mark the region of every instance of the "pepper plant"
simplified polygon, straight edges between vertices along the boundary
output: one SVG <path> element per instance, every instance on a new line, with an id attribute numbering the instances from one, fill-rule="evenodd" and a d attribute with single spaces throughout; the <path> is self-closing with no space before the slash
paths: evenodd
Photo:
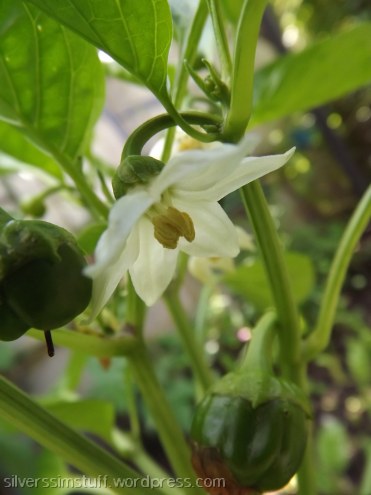
<path id="1" fill-rule="evenodd" d="M 77 428 L 68 414 L 57 415 L 4 378 L 0 376 L 0 417 L 87 476 L 106 479 L 106 488 L 115 493 L 172 493 L 251 494 L 280 489 L 297 473 L 299 495 L 316 495 L 320 490 L 316 483 L 308 366 L 329 344 L 341 288 L 353 253 L 367 225 L 371 211 L 371 188 L 366 189 L 343 234 L 326 280 L 315 325 L 305 330 L 295 286 L 286 255 L 259 178 L 284 166 L 296 152 L 294 148 L 267 156 L 254 156 L 258 140 L 253 128 L 296 112 L 305 111 L 366 85 L 371 77 L 370 23 L 363 22 L 292 55 L 283 56 L 261 70 L 254 71 L 255 53 L 267 0 L 201 0 L 184 21 L 180 3 L 163 0 L 68 0 L 0 0 L 0 149 L 4 156 L 12 157 L 20 171 L 28 164 L 42 171 L 51 186 L 28 207 L 28 213 L 42 215 L 44 198 L 64 189 L 88 210 L 91 220 L 88 245 L 60 227 L 41 220 L 17 219 L 0 209 L 0 339 L 5 343 L 26 334 L 39 340 L 44 330 L 50 355 L 53 351 L 50 329 L 57 345 L 71 349 L 76 357 L 89 355 L 112 360 L 125 360 L 153 422 L 177 485 L 130 484 L 130 480 L 171 476 L 141 447 L 134 413 L 129 437 L 137 447 L 131 463 L 110 452 L 74 429 L 89 431 L 89 417 L 94 414 L 94 403 Z M 264 308 L 238 363 L 223 378 L 211 368 L 180 297 L 190 258 L 208 263 L 237 257 L 242 246 L 239 231 L 220 204 L 221 199 L 237 190 L 255 240 L 271 296 Z M 103 109 L 105 71 L 148 89 L 162 106 L 164 112 L 140 124 L 123 144 L 122 157 L 113 174 L 93 156 L 92 145 L 93 128 Z M 142 334 L 148 308 L 163 298 L 177 328 L 193 374 L 197 401 L 192 427 L 185 433 L 173 414 L 173 405 L 158 380 L 151 357 L 151 342 Z M 235 262 L 223 280 L 232 290 L 235 285 L 249 288 L 249 274 Z M 215 57 L 200 59 L 203 31 L 211 20 Z M 146 144 L 162 132 L 161 153 L 148 153 Z M 167 62 L 171 43 L 177 51 L 177 64 Z M 97 55 L 104 52 L 114 61 L 107 65 Z M 180 129 L 187 145 L 177 146 Z M 192 97 L 195 82 L 201 106 Z M 224 479 L 223 489 L 209 482 Z M 128 482 L 118 487 L 117 478 Z"/>

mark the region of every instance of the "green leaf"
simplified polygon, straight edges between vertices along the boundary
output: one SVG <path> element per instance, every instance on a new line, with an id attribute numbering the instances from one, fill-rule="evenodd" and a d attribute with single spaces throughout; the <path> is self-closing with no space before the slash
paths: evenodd
<path id="1" fill-rule="evenodd" d="M 58 401 L 47 405 L 46 407 L 53 415 L 73 428 L 85 432 L 93 433 L 101 437 L 111 443 L 111 436 L 114 425 L 114 419 L 115 417 L 113 404 L 105 401 L 92 399 L 86 399 L 73 402 Z"/>
<path id="2" fill-rule="evenodd" d="M 348 31 L 341 33 L 309 47 L 300 53 L 283 56 L 273 63 L 257 72 L 255 80 L 255 99 L 253 119 L 253 125 L 283 117 L 297 111 L 305 111 L 340 97 L 371 82 L 371 23 L 363 23 Z"/>
<path id="3" fill-rule="evenodd" d="M 85 227 L 79 234 L 77 240 L 79 246 L 86 254 L 91 255 L 94 251 L 97 243 L 100 237 L 104 231 L 107 227 L 106 223 L 101 222 L 97 223 L 91 224 Z"/>
<path id="4" fill-rule="evenodd" d="M 166 83 L 168 54 L 172 38 L 172 23 L 170 10 L 167 0 L 70 0 L 66 2 L 57 2 L 53 0 L 27 0 L 27 3 L 32 3 L 65 25 L 108 54 L 130 72 L 137 77 L 158 96 L 167 95 Z"/>
<path id="5" fill-rule="evenodd" d="M 63 155 L 74 161 L 81 152 L 103 104 L 103 70 L 94 48 L 47 16 L 34 7 L 18 1 L 10 0 L 2 0 L 0 6 L 0 119 L 9 122 L 17 127 L 35 143 L 49 153 Z"/>
<path id="6" fill-rule="evenodd" d="M 31 144 L 21 133 L 18 129 L 5 122 L 0 122 L 0 164 L 4 166 L 10 172 L 22 170 L 25 166 L 29 165 L 35 167 L 52 176 L 60 180 L 62 179 L 63 175 L 58 165 L 53 159 Z"/>
<path id="7" fill-rule="evenodd" d="M 260 309 L 264 309 L 274 304 L 264 266 L 261 260 L 255 260 L 252 264 L 239 266 L 234 272 L 227 275 L 224 280 L 232 291 L 242 296 Z M 285 258 L 292 287 L 295 300 L 297 303 L 301 303 L 308 297 L 312 290 L 314 285 L 314 272 L 311 261 L 307 256 L 298 253 L 290 252 L 285 254 Z"/>

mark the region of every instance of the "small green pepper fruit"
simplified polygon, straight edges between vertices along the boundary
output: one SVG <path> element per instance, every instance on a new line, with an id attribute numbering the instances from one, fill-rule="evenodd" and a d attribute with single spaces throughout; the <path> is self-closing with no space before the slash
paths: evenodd
<path id="1" fill-rule="evenodd" d="M 192 462 L 197 475 L 203 479 L 225 478 L 224 492 L 215 487 L 209 489 L 205 484 L 205 488 L 211 495 L 252 495 L 281 488 L 291 479 L 301 464 L 307 441 L 310 412 L 305 396 L 297 386 L 275 376 L 266 369 L 253 369 L 249 366 L 228 374 L 215 384 L 197 407 L 191 428 L 192 448 Z"/>
<path id="2" fill-rule="evenodd" d="M 83 275 L 82 271 L 86 264 L 83 254 L 72 235 L 64 229 L 49 223 L 37 220 L 19 221 L 13 219 L 3 211 L 0 211 L 0 340 L 14 340 L 32 327 L 43 330 L 50 330 L 65 325 L 84 310 L 90 301 L 93 281 Z"/>

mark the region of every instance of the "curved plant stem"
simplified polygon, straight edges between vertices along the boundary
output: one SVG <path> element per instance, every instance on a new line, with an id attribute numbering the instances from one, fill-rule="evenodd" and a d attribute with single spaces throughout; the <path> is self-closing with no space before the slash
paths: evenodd
<path id="1" fill-rule="evenodd" d="M 191 326 L 183 307 L 180 302 L 177 292 L 169 290 L 166 294 L 164 298 L 170 313 L 177 327 L 180 337 L 188 355 L 192 369 L 196 378 L 199 382 L 203 390 L 204 394 L 213 382 L 211 371 L 206 362 L 202 346 L 200 346 L 196 339 L 195 331 Z"/>
<path id="2" fill-rule="evenodd" d="M 133 487 L 132 480 L 144 477 L 95 444 L 66 425 L 40 406 L 24 393 L 0 375 L 0 417 L 51 451 L 60 456 L 66 461 L 88 475 L 97 478 L 107 476 L 106 480 L 114 493 L 128 495 L 139 493 L 149 493 L 158 495 L 162 494 L 162 490 L 147 488 L 143 486 Z M 124 482 L 125 478 L 129 480 L 128 487 L 114 487 L 115 482 L 119 481 Z"/>
<path id="3" fill-rule="evenodd" d="M 196 57 L 197 50 L 199 43 L 208 14 L 208 10 L 205 0 L 200 0 L 197 10 L 190 28 L 184 41 L 181 53 L 179 57 L 179 64 L 175 75 L 173 97 L 175 107 L 179 109 L 186 93 L 187 85 L 189 74 L 186 68 L 185 61 L 192 65 Z M 162 159 L 165 163 L 169 159 L 175 135 L 175 128 L 172 128 L 167 131 L 163 150 Z"/>
<path id="4" fill-rule="evenodd" d="M 309 336 L 304 344 L 303 351 L 305 358 L 309 360 L 326 348 L 330 339 L 337 306 L 340 293 L 353 252 L 362 234 L 370 221 L 371 215 L 371 186 L 369 186 L 361 199 L 348 224 L 343 235 L 337 250 L 328 276 L 317 322 L 315 329 Z"/>
<path id="5" fill-rule="evenodd" d="M 299 364 L 299 315 L 294 299 L 281 244 L 261 186 L 257 180 L 241 188 L 241 194 L 249 217 L 256 235 L 275 303 L 279 323 L 278 330 L 281 358 L 280 362 L 284 372 L 292 381 L 297 382 L 297 368 Z"/>
<path id="6" fill-rule="evenodd" d="M 193 479 L 194 475 L 190 460 L 190 452 L 182 432 L 176 419 L 173 414 L 163 390 L 157 380 L 152 361 L 143 342 L 131 354 L 129 358 L 134 378 L 142 394 L 143 398 L 156 425 L 158 433 L 169 460 L 177 476 L 186 477 Z M 194 494 L 199 493 L 199 490 L 194 489 Z"/>

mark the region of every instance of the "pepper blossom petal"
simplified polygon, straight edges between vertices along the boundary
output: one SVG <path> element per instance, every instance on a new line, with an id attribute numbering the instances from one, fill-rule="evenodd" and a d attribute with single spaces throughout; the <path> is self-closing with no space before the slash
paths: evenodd
<path id="1" fill-rule="evenodd" d="M 135 290 L 148 306 L 154 304 L 166 289 L 174 275 L 178 254 L 182 251 L 192 256 L 205 257 L 235 257 L 240 250 L 235 227 L 217 201 L 234 190 L 284 165 L 293 154 L 294 148 L 281 155 L 245 158 L 246 154 L 255 145 L 255 140 L 246 136 L 239 144 L 220 144 L 208 149 L 184 151 L 173 156 L 160 173 L 145 185 L 137 186 L 115 203 L 110 213 L 108 227 L 99 240 L 95 254 L 95 262 L 84 272 L 94 280 L 93 287 L 92 312 L 94 316 L 98 314 L 111 296 L 122 277 L 129 271 Z"/>

